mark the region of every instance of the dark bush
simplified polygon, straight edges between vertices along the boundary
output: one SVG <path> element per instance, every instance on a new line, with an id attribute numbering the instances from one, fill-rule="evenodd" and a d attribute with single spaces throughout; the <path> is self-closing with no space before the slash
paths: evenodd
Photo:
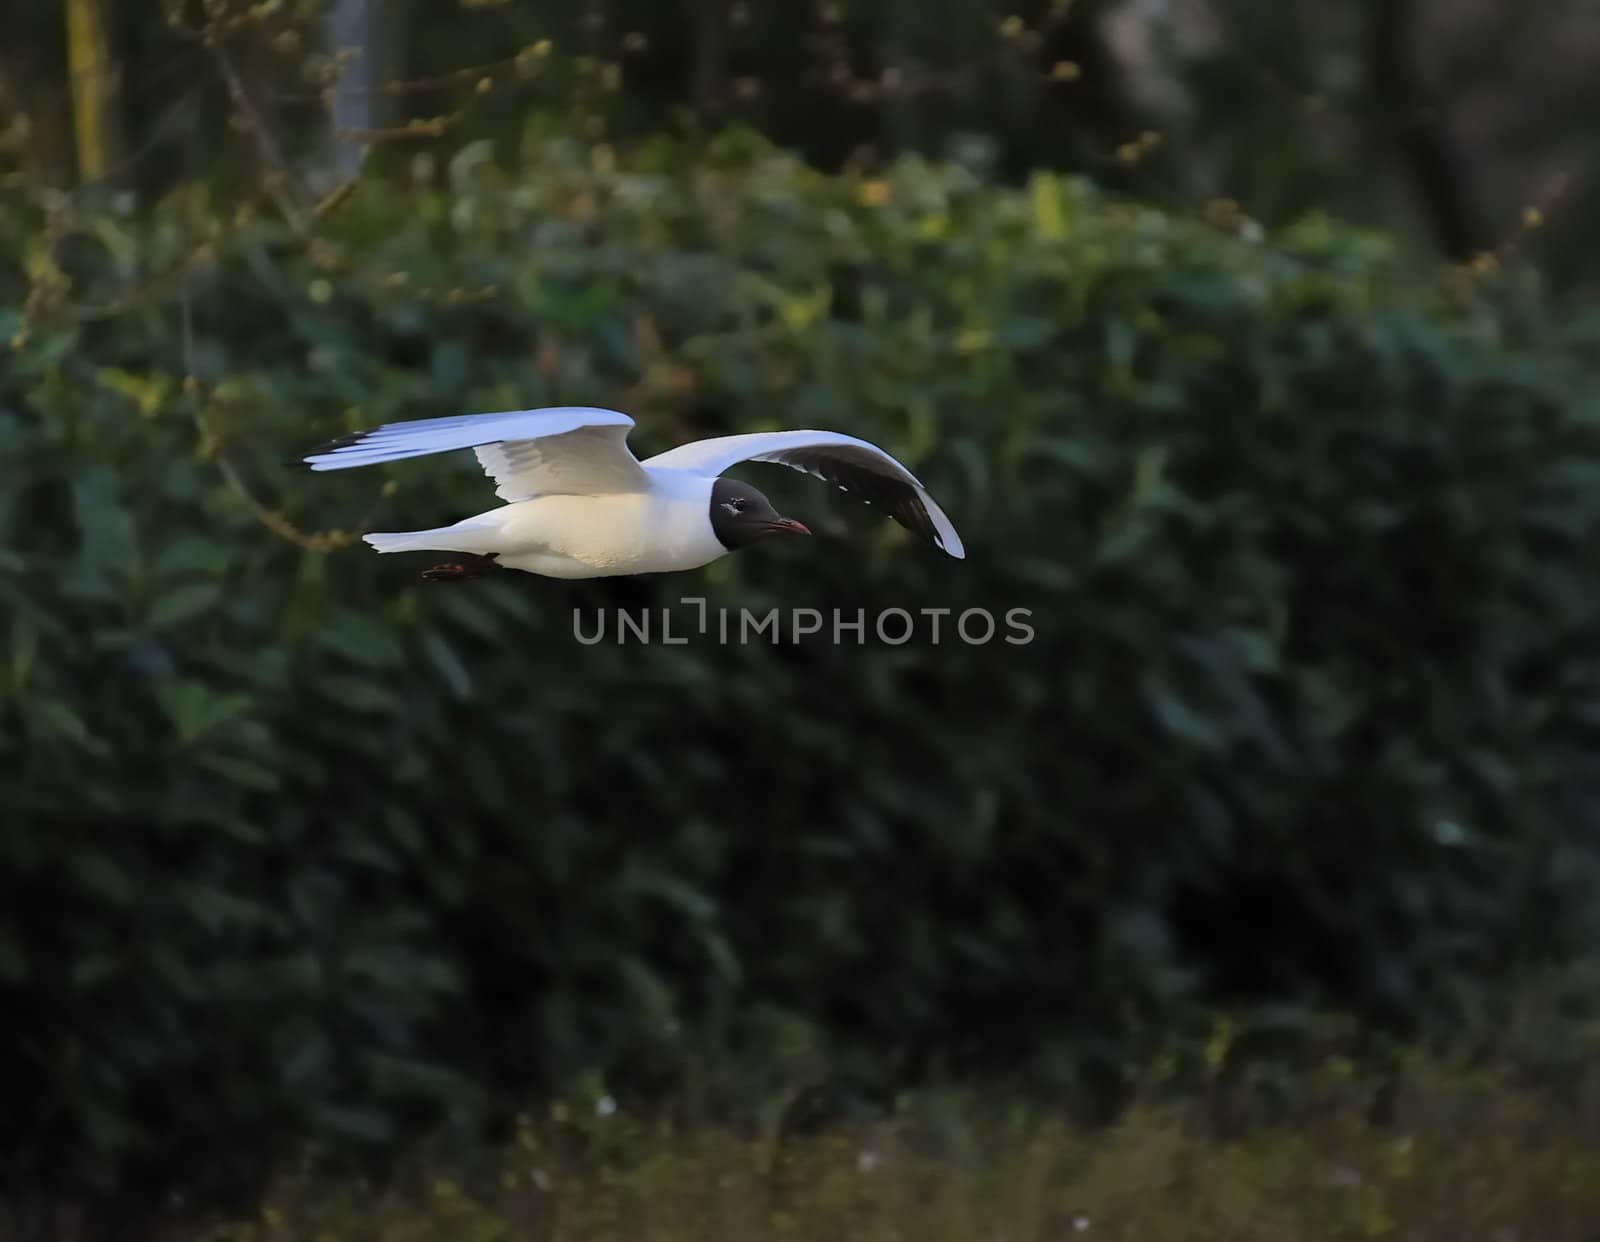
<path id="1" fill-rule="evenodd" d="M 882 184 L 828 178 L 732 139 L 686 172 L 674 152 L 551 146 L 513 178 L 478 164 L 439 187 L 369 184 L 304 238 L 265 218 L 222 218 L 199 188 L 138 215 L 55 215 L 16 195 L 0 209 L 9 360 L 0 376 L 0 585 L 7 639 L 0 681 L 0 982 L 10 1185 L 150 1193 L 178 1180 L 247 1186 L 270 1154 L 308 1134 L 383 1144 L 404 1124 L 503 1103 L 590 1064 L 650 1082 L 692 1044 L 776 1057 L 789 1019 L 813 1022 L 867 1079 L 1033 1067 L 1067 1083 L 1113 1071 L 1149 1032 L 1208 1005 L 1269 1006 L 1285 1021 L 1331 1006 L 1417 1030 L 1451 1019 L 1522 962 L 1571 953 L 1594 910 L 1600 594 L 1591 583 L 1600 498 L 1591 331 L 1503 280 L 1422 287 L 1373 238 L 1315 221 L 1261 243 L 1103 200 L 1087 186 L 1042 176 L 1018 194 L 911 161 Z M 752 552 L 680 579 L 564 584 L 528 578 L 446 589 L 417 581 L 424 558 L 373 557 L 341 532 L 431 526 L 493 503 L 469 459 L 313 477 L 280 462 L 332 434 L 386 420 L 559 403 L 619 405 L 638 416 L 641 454 L 699 435 L 779 425 L 841 427 L 879 442 L 919 470 L 966 536 L 970 559 L 948 562 L 800 481 L 750 474 L 830 537 Z M 937 645 L 924 618 L 912 642 L 580 645 L 573 610 L 669 608 L 684 633 L 703 594 L 715 608 L 952 609 Z M 1031 644 L 949 642 L 951 620 L 967 608 L 1030 609 Z"/>

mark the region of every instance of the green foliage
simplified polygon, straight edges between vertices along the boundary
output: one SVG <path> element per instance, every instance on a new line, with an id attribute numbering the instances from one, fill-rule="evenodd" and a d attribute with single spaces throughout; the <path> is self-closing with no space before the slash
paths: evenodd
<path id="1" fill-rule="evenodd" d="M 521 1119 L 503 1152 L 437 1154 L 397 1184 L 379 1189 L 299 1177 L 281 1180 L 250 1219 L 180 1235 L 218 1242 L 272 1242 L 283 1237 L 337 1240 L 572 1239 L 864 1239 L 1105 1238 L 1130 1240 L 1449 1239 L 1477 1235 L 1587 1240 L 1600 1207 L 1600 1162 L 1596 1156 L 1593 1062 L 1561 1084 L 1531 1085 L 1507 1059 L 1469 1068 L 1459 1058 L 1411 1054 L 1381 1082 L 1336 1056 L 1319 1055 L 1283 1079 L 1288 1106 L 1227 1138 L 1218 1131 L 1217 1114 L 1251 1092 L 1213 1071 L 1206 1092 L 1179 1096 L 1151 1082 L 1112 1128 L 1085 1130 L 1031 1099 L 966 1091 L 907 1093 L 887 1116 L 835 1124 L 816 1134 L 783 1139 L 760 1126 L 718 1126 L 672 1113 L 636 1111 L 595 1085 Z"/>
<path id="2" fill-rule="evenodd" d="M 909 159 L 881 183 L 828 178 L 736 135 L 692 161 L 664 144 L 629 153 L 531 139 L 521 171 L 459 166 L 447 187 L 369 183 L 303 238 L 270 219 L 219 216 L 198 187 L 138 216 L 53 215 L 16 198 L 0 207 L 3 321 L 15 341 L 0 381 L 0 807 L 0 994 L 10 1015 L 0 1061 L 24 1143 L 4 1155 L 12 1184 L 153 1192 L 200 1169 L 224 1188 L 258 1176 L 262 1151 L 304 1134 L 384 1145 L 400 1125 L 601 1066 L 642 1085 L 672 1074 L 686 1045 L 775 1050 L 796 1017 L 820 1025 L 847 1072 L 868 1078 L 1032 1066 L 1064 1082 L 1108 1084 L 1140 1036 L 1209 1004 L 1269 1005 L 1289 1027 L 1325 1005 L 1418 1027 L 1490 1001 L 1492 981 L 1528 958 L 1570 953 L 1592 924 L 1600 596 L 1589 584 L 1599 506 L 1593 372 L 1576 325 L 1513 288 L 1411 289 L 1380 242 L 1313 219 L 1264 245 L 1104 200 L 1085 184 L 1042 176 L 1017 193 Z M 421 584 L 421 561 L 349 548 L 343 531 L 434 526 L 490 503 L 471 461 L 420 461 L 380 473 L 305 476 L 279 463 L 330 435 L 387 420 L 560 403 L 619 405 L 638 416 L 641 454 L 699 435 L 781 426 L 848 427 L 908 461 L 955 517 L 970 559 L 945 561 L 881 526 L 792 480 L 759 481 L 826 536 L 658 582 Z M 949 609 L 942 642 L 783 643 L 581 646 L 573 610 L 668 608 L 688 633 L 700 595 L 728 608 Z M 950 620 L 969 608 L 1030 609 L 1031 644 L 956 642 Z"/>

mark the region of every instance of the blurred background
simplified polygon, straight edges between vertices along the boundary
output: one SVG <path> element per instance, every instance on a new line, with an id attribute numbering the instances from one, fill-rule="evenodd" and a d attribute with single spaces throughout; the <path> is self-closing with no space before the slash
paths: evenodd
<path id="1" fill-rule="evenodd" d="M 698 1116 L 786 1135 L 894 1113 L 899 1092 L 941 1085 L 1043 1103 L 1091 1131 L 1125 1116 L 1147 1066 L 1215 1104 L 1217 1082 L 1308 1062 L 1335 1020 L 1339 1065 L 1393 1066 L 1399 1048 L 1448 1047 L 1515 1077 L 1554 1152 L 1528 1218 L 1600 1183 L 1573 1159 L 1600 1136 L 1586 965 L 1600 942 L 1600 298 L 1590 224 L 1600 213 L 1600 11 L 1578 0 L 170 0 L 12 0 L 0 46 L 0 1083 L 6 1237 L 145 1237 L 210 1210 L 243 1211 L 288 1166 L 368 1179 L 507 1140 L 521 1116 L 574 1089 L 641 1116 L 692 1093 Z M 440 525 L 489 502 L 470 459 L 312 477 L 283 463 L 331 436 L 391 420 L 555 404 L 625 408 L 641 457 L 702 435 L 810 425 L 866 436 L 910 465 L 953 517 L 969 559 L 947 561 L 859 505 L 759 465 L 744 473 L 820 535 L 665 579 L 423 583 L 424 558 L 369 555 L 359 533 Z M 603 609 L 665 609 L 691 630 L 696 596 L 728 609 L 1030 609 L 1031 643 L 863 642 L 579 644 Z M 1350 1237 L 1392 1230 L 1357 1176 Z M 1596 1216 L 1574 1209 L 1544 1236 L 1592 1237 Z M 1359 1124 L 1396 1124 L 1391 1078 Z M 1513 1025 L 1535 981 L 1553 1008 Z M 1298 1099 L 1292 1072 L 1250 1107 Z M 1064 1237 L 1073 1215 L 1007 1236 Z M 1439 1113 L 1441 1144 L 1476 1129 Z"/>

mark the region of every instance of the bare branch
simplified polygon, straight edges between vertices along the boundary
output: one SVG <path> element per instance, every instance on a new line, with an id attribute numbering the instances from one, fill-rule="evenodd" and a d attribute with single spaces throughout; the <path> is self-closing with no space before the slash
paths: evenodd
<path id="1" fill-rule="evenodd" d="M 303 236 L 307 231 L 306 217 L 294 200 L 292 176 L 278 144 L 252 100 L 228 53 L 219 40 L 207 39 L 207 44 L 215 57 L 233 99 L 250 131 L 264 162 L 270 171 L 265 183 L 288 223 L 296 233 Z"/>

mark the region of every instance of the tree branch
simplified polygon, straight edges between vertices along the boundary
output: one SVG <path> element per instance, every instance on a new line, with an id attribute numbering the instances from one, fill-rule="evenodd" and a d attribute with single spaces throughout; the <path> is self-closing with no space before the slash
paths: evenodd
<path id="1" fill-rule="evenodd" d="M 1413 50 L 1415 19 L 1413 0 L 1367 0 L 1367 81 L 1376 110 L 1371 122 L 1380 140 L 1396 149 L 1440 248 L 1451 258 L 1464 260 L 1487 249 L 1490 244 L 1470 184 L 1470 171 L 1438 102 L 1420 79 Z"/>
<path id="2" fill-rule="evenodd" d="M 294 200 L 292 176 L 280 148 L 250 96 L 231 59 L 219 39 L 208 37 L 206 41 L 216 59 L 229 91 L 244 120 L 269 171 L 264 183 L 286 220 L 297 234 L 304 236 L 307 231 L 306 217 Z"/>

